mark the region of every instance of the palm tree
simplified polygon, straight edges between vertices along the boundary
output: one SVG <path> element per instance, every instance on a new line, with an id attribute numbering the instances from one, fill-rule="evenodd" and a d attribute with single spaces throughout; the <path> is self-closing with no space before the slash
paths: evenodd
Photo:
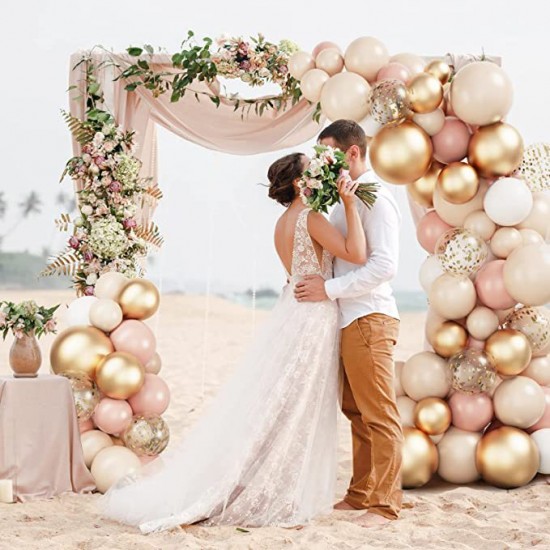
<path id="1" fill-rule="evenodd" d="M 76 202 L 74 193 L 67 193 L 61 190 L 56 197 L 56 204 L 62 206 L 69 214 L 73 213 L 76 209 Z"/>
<path id="2" fill-rule="evenodd" d="M 6 213 L 7 209 L 7 203 L 5 199 L 5 194 L 4 192 L 0 192 L 0 219 L 4 217 Z"/>
<path id="3" fill-rule="evenodd" d="M 0 247 L 1 247 L 3 240 L 18 227 L 20 223 L 31 215 L 40 213 L 42 208 L 42 202 L 39 196 L 35 191 L 31 191 L 25 199 L 21 202 L 18 205 L 20 209 L 21 215 L 14 224 L 0 235 Z M 7 209 L 7 203 L 4 197 L 4 192 L 0 192 L 0 219 L 5 216 Z"/>

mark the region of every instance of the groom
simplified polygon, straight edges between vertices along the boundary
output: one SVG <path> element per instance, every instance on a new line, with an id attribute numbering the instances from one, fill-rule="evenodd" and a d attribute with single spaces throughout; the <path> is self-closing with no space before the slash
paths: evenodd
<path id="1" fill-rule="evenodd" d="M 389 282 L 396 273 L 398 260 L 400 216 L 397 205 L 388 189 L 381 183 L 373 209 L 368 209 L 358 200 L 362 222 L 366 234 L 368 260 L 364 265 L 358 266 L 337 258 L 334 263 L 334 278 L 326 281 L 319 276 L 309 276 L 296 285 L 295 293 L 298 301 L 338 300 L 341 313 L 341 355 L 344 377 L 342 408 L 344 413 L 351 422 L 353 445 L 353 475 L 345 499 L 334 506 L 340 510 L 369 510 L 354 521 L 366 527 L 376 526 L 397 518 L 401 508 L 402 497 L 400 473 L 401 461 L 402 432 L 393 383 L 394 374 L 393 351 L 398 336 L 399 315 Z M 358 124 L 349 120 L 338 120 L 323 130 L 317 140 L 322 144 L 338 148 L 345 152 L 352 180 L 366 183 L 377 181 L 375 173 L 368 167 L 366 157 L 366 135 Z M 346 234 L 345 212 L 342 205 L 338 203 L 331 216 L 332 223 Z"/>

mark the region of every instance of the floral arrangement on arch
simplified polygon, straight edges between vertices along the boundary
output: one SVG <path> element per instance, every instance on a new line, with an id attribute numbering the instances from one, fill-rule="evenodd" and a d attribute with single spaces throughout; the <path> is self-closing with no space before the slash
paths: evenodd
<path id="1" fill-rule="evenodd" d="M 68 214 L 63 214 L 55 222 L 60 231 L 72 231 L 65 250 L 51 259 L 41 276 L 64 275 L 71 276 L 78 295 L 93 295 L 95 284 L 102 274 L 112 271 L 120 272 L 130 278 L 143 276 L 143 268 L 140 263 L 151 247 L 160 247 L 163 241 L 157 226 L 152 222 L 146 226 L 141 224 L 137 217 L 138 209 L 161 198 L 163 193 L 149 179 L 140 177 L 141 162 L 134 154 L 134 132 L 121 130 L 109 113 L 99 108 L 103 95 L 93 75 L 94 66 L 87 60 L 86 94 L 88 107 L 85 120 L 80 120 L 64 112 L 64 117 L 74 137 L 81 145 L 81 154 L 68 160 L 61 181 L 68 174 L 77 186 L 78 215 L 73 218 Z"/>

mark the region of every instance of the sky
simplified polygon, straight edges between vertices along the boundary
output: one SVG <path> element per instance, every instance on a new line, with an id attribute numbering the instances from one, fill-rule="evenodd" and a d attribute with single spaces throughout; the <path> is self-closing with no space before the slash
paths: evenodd
<path id="1" fill-rule="evenodd" d="M 60 116 L 60 108 L 68 108 L 67 85 L 70 53 L 99 44 L 120 52 L 130 45 L 148 43 L 175 52 L 190 28 L 199 36 L 215 37 L 223 33 L 248 36 L 261 32 L 272 42 L 288 37 L 309 52 L 320 40 L 332 40 L 344 48 L 356 37 L 372 35 L 384 42 L 392 55 L 403 51 L 436 56 L 449 52 L 499 55 L 514 84 L 514 104 L 508 120 L 519 129 L 527 143 L 548 140 L 550 124 L 550 67 L 548 60 L 550 37 L 547 31 L 549 4 L 543 0 L 504 2 L 495 0 L 443 2 L 435 0 L 395 0 L 387 2 L 364 0 L 301 2 L 287 0 L 265 3 L 242 0 L 235 5 L 215 0 L 193 4 L 189 1 L 97 0 L 92 3 L 25 0 L 4 4 L 0 37 L 3 64 L 0 91 L 3 130 L 0 134 L 0 151 L 3 169 L 0 178 L 0 190 L 5 191 L 10 204 L 7 219 L 0 222 L 0 234 L 17 219 L 17 204 L 31 189 L 38 192 L 44 204 L 43 213 L 23 223 L 4 241 L 4 250 L 41 251 L 45 246 L 55 251 L 63 247 L 65 236 L 57 233 L 52 220 L 62 212 L 54 200 L 59 191 L 71 192 L 71 182 L 58 183 L 60 173 L 71 154 L 69 134 Z M 165 288 L 201 292 L 209 281 L 211 290 L 220 292 L 264 287 L 281 288 L 285 278 L 273 247 L 273 227 L 283 208 L 269 200 L 264 185 L 269 164 L 288 151 L 252 156 L 232 156 L 210 151 L 184 141 L 159 128 L 160 185 L 165 197 L 154 216 L 166 240 L 162 251 L 154 256 L 151 274 Z M 419 290 L 418 269 L 426 255 L 416 241 L 403 187 L 394 186 L 393 190 L 403 213 L 400 268 L 393 287 L 397 290 Z M 309 152 L 311 143 L 295 149 Z"/>

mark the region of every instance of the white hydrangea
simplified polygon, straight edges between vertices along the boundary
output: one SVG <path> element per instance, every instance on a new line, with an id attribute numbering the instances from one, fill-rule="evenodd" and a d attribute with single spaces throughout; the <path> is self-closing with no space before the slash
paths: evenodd
<path id="1" fill-rule="evenodd" d="M 124 251 L 127 245 L 127 237 L 124 228 L 115 218 L 111 216 L 96 221 L 92 226 L 89 239 L 89 246 L 96 256 L 106 259 L 113 259 L 121 255 Z"/>

